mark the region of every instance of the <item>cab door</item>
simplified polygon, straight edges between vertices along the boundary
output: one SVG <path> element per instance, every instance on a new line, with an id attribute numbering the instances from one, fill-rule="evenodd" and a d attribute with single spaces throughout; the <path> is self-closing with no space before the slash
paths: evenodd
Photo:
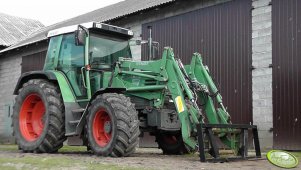
<path id="1" fill-rule="evenodd" d="M 62 40 L 59 53 L 58 56 L 57 68 L 58 70 L 63 72 L 68 80 L 71 87 L 77 100 L 83 100 L 88 99 L 84 69 L 82 69 L 85 65 L 85 47 L 83 46 L 76 46 L 75 43 L 75 37 L 74 33 L 70 34 L 66 34 L 62 36 Z"/>

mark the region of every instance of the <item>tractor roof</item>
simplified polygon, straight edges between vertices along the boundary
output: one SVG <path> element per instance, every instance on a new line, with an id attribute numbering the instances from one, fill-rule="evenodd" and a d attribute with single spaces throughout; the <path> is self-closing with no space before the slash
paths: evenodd
<path id="1" fill-rule="evenodd" d="M 83 26 L 88 29 L 92 29 L 102 31 L 113 33 L 121 34 L 123 35 L 132 37 L 133 35 L 133 31 L 123 28 L 99 22 L 86 22 L 88 23 L 79 24 L 82 26 Z M 51 37 L 59 35 L 73 32 L 77 30 L 79 25 L 73 25 L 71 26 L 64 27 L 49 31 L 47 35 L 48 38 Z"/>

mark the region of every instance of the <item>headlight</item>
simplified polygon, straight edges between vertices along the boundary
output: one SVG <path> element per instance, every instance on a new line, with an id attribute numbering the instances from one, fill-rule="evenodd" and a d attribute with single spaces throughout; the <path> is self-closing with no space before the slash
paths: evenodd
<path id="1" fill-rule="evenodd" d="M 97 23 L 95 26 L 97 28 L 102 28 L 102 24 Z"/>
<path id="2" fill-rule="evenodd" d="M 133 31 L 129 30 L 128 32 L 129 33 L 127 34 L 132 36 L 133 35 Z"/>

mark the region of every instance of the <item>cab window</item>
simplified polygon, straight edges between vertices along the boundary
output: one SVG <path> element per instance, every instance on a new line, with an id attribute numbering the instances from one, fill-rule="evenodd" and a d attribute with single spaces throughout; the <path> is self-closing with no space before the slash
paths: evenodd
<path id="1" fill-rule="evenodd" d="M 131 58 L 132 57 L 130 49 L 128 42 L 128 40 L 124 39 L 115 38 L 103 35 L 92 34 L 90 37 L 89 52 L 90 60 L 90 64 L 92 68 L 103 69 L 111 69 L 112 65 L 117 61 L 118 61 L 119 57 Z"/>
<path id="2" fill-rule="evenodd" d="M 84 98 L 87 96 L 86 89 L 83 84 L 82 78 L 81 69 L 84 65 L 84 46 L 76 46 L 75 43 L 75 38 L 74 34 L 65 34 L 67 35 L 63 35 L 63 37 L 60 49 L 60 53 L 59 53 L 57 69 L 61 71 L 65 74 L 69 81 L 74 91 L 75 95 L 79 98 Z"/>

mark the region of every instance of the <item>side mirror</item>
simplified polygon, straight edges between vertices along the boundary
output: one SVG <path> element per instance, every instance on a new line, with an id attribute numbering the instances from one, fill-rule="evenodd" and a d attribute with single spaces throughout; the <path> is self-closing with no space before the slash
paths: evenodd
<path id="1" fill-rule="evenodd" d="M 152 49 L 153 58 L 151 59 L 155 60 L 160 58 L 160 56 L 159 49 L 160 51 L 159 47 L 159 43 L 157 42 L 153 42 Z"/>
<path id="2" fill-rule="evenodd" d="M 138 43 L 139 40 L 129 40 L 129 44 L 130 46 L 134 46 L 139 45 L 139 41 Z"/>
<path id="3" fill-rule="evenodd" d="M 86 35 L 86 31 L 82 29 L 79 29 L 75 31 L 75 42 L 76 46 L 81 46 L 85 45 Z"/>
<path id="4" fill-rule="evenodd" d="M 130 46 L 133 46 L 140 45 L 148 43 L 148 41 L 144 40 L 130 40 L 129 43 Z"/>

